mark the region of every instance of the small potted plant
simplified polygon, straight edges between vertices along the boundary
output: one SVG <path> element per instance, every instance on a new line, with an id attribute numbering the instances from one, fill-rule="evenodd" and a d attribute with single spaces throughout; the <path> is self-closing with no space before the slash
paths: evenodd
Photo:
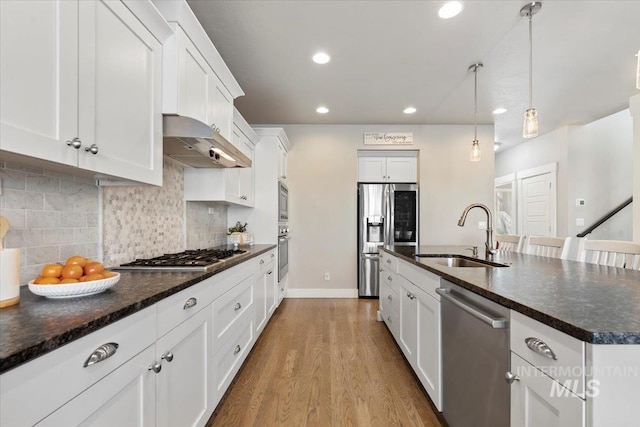
<path id="1" fill-rule="evenodd" d="M 229 228 L 227 233 L 228 237 L 228 243 L 234 244 L 235 247 L 239 244 L 249 244 L 253 243 L 253 236 L 247 232 L 247 223 L 242 224 L 240 221 L 237 221 L 235 226 Z"/>

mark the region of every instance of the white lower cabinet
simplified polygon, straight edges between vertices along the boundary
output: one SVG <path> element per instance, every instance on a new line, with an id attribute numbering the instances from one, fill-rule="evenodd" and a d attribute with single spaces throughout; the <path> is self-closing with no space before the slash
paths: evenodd
<path id="1" fill-rule="evenodd" d="M 148 368 L 149 362 L 154 359 L 155 349 L 155 344 L 141 352 L 123 365 L 37 424 L 40 427 L 55 427 L 67 425 L 106 427 L 119 426 L 156 427 L 156 374 Z"/>
<path id="2" fill-rule="evenodd" d="M 415 369 L 418 377 L 430 396 L 434 404 L 438 410 L 442 410 L 441 379 L 441 375 L 442 365 L 441 361 L 440 310 L 440 302 L 431 296 L 420 291 L 416 293 L 417 307 L 417 333 L 416 364 Z"/>
<path id="3" fill-rule="evenodd" d="M 211 404 L 213 394 L 212 383 L 212 372 L 209 356 L 212 352 L 212 344 L 213 332 L 212 323 L 213 315 L 209 306 L 205 308 L 159 339 L 156 344 L 156 362 L 161 367 L 157 375 L 157 386 L 156 390 L 157 404 L 157 425 L 170 427 L 177 426 L 204 426 L 212 412 L 214 408 Z"/>
<path id="4" fill-rule="evenodd" d="M 511 427 L 549 427 L 553 426 L 564 427 L 581 427 L 585 425 L 585 401 L 558 383 L 512 352 L 511 357 L 511 372 L 520 378 L 511 384 Z"/>
<path id="5" fill-rule="evenodd" d="M 400 292 L 400 346 L 406 357 L 412 366 L 415 364 L 417 341 L 417 332 L 418 326 L 417 313 L 416 288 L 404 278 L 397 276 L 399 280 L 400 284 L 399 288 Z"/>

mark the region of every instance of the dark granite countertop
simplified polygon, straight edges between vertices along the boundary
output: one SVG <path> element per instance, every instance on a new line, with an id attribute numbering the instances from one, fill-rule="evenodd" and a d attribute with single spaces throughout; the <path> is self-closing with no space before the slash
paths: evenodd
<path id="1" fill-rule="evenodd" d="M 4 372 L 108 325 L 212 276 L 272 249 L 277 245 L 261 245 L 243 246 L 248 252 L 224 263 L 208 272 L 156 272 L 118 271 L 121 275 L 120 281 L 113 287 L 99 294 L 84 297 L 67 299 L 48 299 L 31 293 L 27 286 L 21 286 L 19 305 L 1 309 L 0 314 L 0 373 Z"/>
<path id="2" fill-rule="evenodd" d="M 387 246 L 383 249 L 402 259 L 432 272 L 452 282 L 487 298 L 585 342 L 596 344 L 640 344 L 640 271 L 609 267 L 580 262 L 513 253 L 495 256 L 494 262 L 506 264 L 510 267 L 485 268 L 447 267 L 438 263 L 438 258 L 415 258 L 413 254 L 456 254 L 471 255 L 463 246 L 421 246 L 417 248 Z"/>

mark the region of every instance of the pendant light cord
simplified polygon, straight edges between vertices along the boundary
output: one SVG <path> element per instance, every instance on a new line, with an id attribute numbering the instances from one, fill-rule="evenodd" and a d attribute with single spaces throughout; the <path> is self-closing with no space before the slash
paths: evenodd
<path id="1" fill-rule="evenodd" d="M 474 141 L 477 141 L 477 69 L 478 65 L 476 64 L 474 68 Z"/>
<path id="2" fill-rule="evenodd" d="M 529 109 L 533 108 L 532 107 L 532 51 L 532 17 L 533 15 L 530 11 L 529 16 L 529 49 L 530 53 L 529 64 Z"/>

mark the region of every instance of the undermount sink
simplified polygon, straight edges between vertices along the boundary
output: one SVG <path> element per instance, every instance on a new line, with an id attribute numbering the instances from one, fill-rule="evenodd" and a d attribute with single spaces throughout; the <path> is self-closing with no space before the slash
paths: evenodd
<path id="1" fill-rule="evenodd" d="M 489 261 L 473 259 L 464 256 L 458 255 L 423 254 L 416 254 L 415 258 L 439 258 L 435 263 L 449 267 L 476 267 L 485 268 L 504 267 L 508 267 L 508 265 L 491 262 Z"/>

